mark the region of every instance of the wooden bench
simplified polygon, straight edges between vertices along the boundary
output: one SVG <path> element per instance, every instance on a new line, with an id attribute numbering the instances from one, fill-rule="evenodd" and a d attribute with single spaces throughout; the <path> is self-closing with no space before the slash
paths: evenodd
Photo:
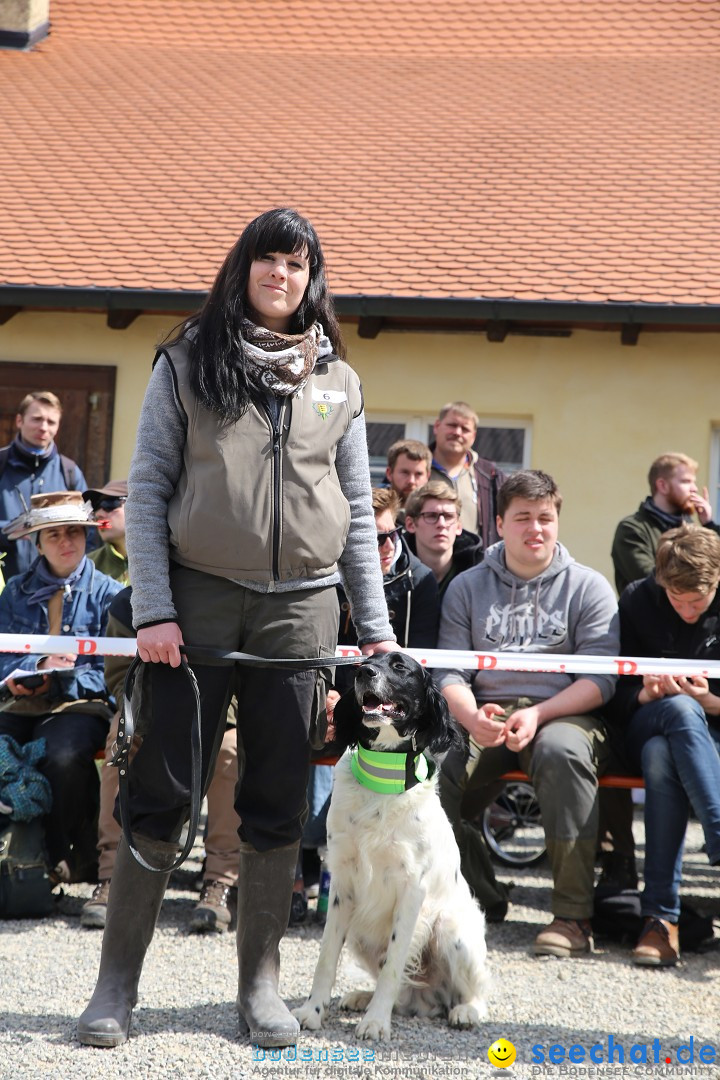
<path id="1" fill-rule="evenodd" d="M 644 789 L 644 779 L 641 777 L 616 774 L 606 774 L 599 779 L 599 787 L 613 789 Z M 525 773 L 519 770 L 511 770 L 502 775 L 499 779 L 510 782 L 513 781 L 531 783 L 529 776 Z"/>

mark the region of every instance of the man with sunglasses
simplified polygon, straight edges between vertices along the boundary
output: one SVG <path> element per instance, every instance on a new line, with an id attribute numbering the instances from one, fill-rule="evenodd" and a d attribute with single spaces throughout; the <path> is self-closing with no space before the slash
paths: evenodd
<path id="1" fill-rule="evenodd" d="M 437 641 L 440 608 L 438 590 L 433 574 L 409 549 L 395 521 L 400 507 L 398 494 L 392 488 L 372 488 L 372 498 L 378 541 L 378 550 L 390 620 L 400 647 L 435 648 Z M 340 609 L 339 645 L 357 644 L 348 601 L 342 589 L 338 586 Z M 350 670 L 338 668 L 337 678 Z"/>
<path id="2" fill-rule="evenodd" d="M 95 520 L 103 542 L 101 547 L 90 553 L 90 557 L 100 571 L 125 585 L 129 584 L 127 552 L 125 534 L 125 504 L 128 494 L 127 480 L 114 480 L 99 489 L 89 489 L 83 492 L 84 499 L 92 505 Z"/>

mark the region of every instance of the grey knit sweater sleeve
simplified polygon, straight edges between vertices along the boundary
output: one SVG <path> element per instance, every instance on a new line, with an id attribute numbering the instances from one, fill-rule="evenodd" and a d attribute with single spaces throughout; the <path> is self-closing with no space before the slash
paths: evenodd
<path id="1" fill-rule="evenodd" d="M 342 583 L 349 601 L 359 645 L 386 640 L 395 640 L 395 635 L 390 624 L 383 586 L 377 542 L 377 532 L 373 513 L 365 420 L 363 412 L 355 418 L 337 446 L 336 467 L 342 490 L 351 507 L 351 524 L 345 548 L 339 562 Z"/>
<path id="2" fill-rule="evenodd" d="M 186 438 L 186 417 L 175 393 L 172 373 L 167 359 L 161 358 L 155 366 L 145 396 L 138 425 L 136 446 L 129 473 L 129 497 L 126 504 L 126 538 L 132 587 L 133 620 L 135 627 L 162 621 L 174 621 L 176 617 L 169 581 L 168 532 L 168 504 L 177 486 L 183 468 L 183 454 Z"/>

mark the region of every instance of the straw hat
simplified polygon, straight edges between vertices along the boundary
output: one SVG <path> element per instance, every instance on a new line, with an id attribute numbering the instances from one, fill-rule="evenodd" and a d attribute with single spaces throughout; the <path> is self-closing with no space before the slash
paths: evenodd
<path id="1" fill-rule="evenodd" d="M 78 524 L 86 528 L 92 528 L 94 524 L 91 504 L 84 501 L 82 492 L 64 491 L 32 495 L 30 506 L 6 526 L 3 531 L 8 538 L 13 541 L 26 537 L 45 528 L 74 524 Z"/>

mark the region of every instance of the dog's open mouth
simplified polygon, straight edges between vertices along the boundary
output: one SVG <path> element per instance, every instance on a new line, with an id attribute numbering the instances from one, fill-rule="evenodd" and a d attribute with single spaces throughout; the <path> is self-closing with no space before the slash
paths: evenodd
<path id="1" fill-rule="evenodd" d="M 405 710 L 398 704 L 394 702 L 383 702 L 374 694 L 370 692 L 365 692 L 363 696 L 362 705 L 362 710 L 365 718 L 371 717 L 375 718 L 384 724 L 391 724 L 393 720 L 405 718 Z"/>

